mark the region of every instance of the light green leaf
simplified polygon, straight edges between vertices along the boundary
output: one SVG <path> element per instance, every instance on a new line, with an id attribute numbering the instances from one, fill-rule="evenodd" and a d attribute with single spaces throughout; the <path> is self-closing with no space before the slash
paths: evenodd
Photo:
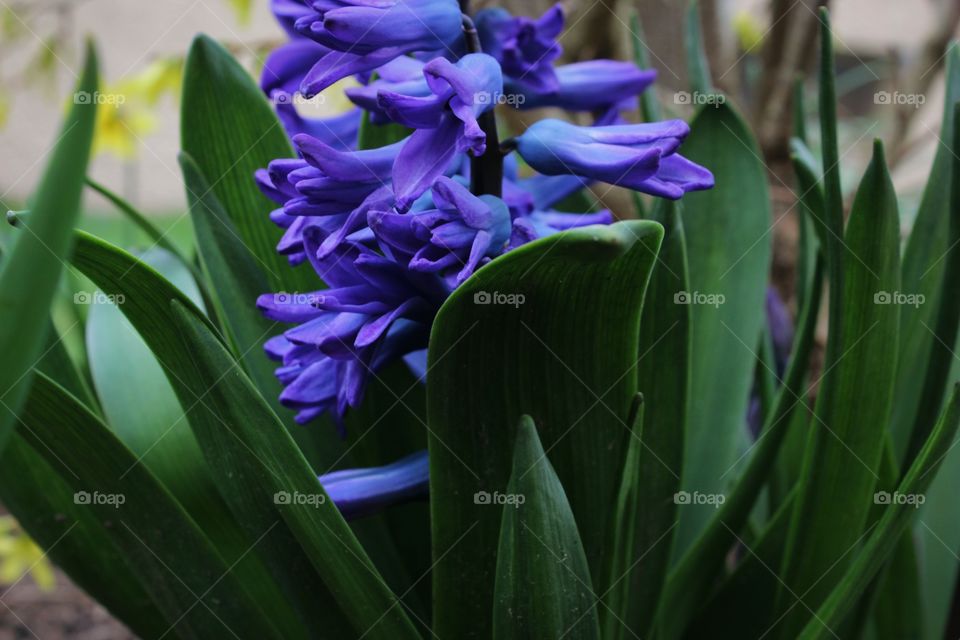
<path id="1" fill-rule="evenodd" d="M 754 352 L 764 323 L 764 302 L 771 250 L 770 231 L 771 217 L 765 170 L 750 130 L 727 103 L 702 109 L 695 119 L 683 148 L 684 155 L 713 171 L 717 185 L 711 190 L 687 194 L 683 201 L 691 295 L 714 296 L 700 299 L 723 304 L 691 304 L 691 346 L 692 362 L 690 404 L 682 485 L 686 491 L 713 494 L 723 492 L 730 476 L 725 476 L 745 438 L 747 405 L 755 364 Z M 709 514 L 707 509 L 689 509 L 682 513 L 673 555 L 676 561 L 706 524 Z"/>

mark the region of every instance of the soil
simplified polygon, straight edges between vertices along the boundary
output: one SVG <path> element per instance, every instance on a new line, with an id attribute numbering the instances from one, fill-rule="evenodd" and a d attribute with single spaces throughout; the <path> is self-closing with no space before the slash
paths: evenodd
<path id="1" fill-rule="evenodd" d="M 57 585 L 52 591 L 46 592 L 39 589 L 28 576 L 12 587 L 6 585 L 0 586 L 0 640 L 135 640 L 134 636 L 106 610 L 73 584 L 65 574 L 56 570 Z"/>

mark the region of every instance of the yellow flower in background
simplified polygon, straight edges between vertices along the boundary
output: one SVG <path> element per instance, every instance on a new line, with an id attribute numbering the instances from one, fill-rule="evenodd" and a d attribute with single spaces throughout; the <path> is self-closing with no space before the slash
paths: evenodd
<path id="1" fill-rule="evenodd" d="M 741 50 L 746 51 L 752 51 L 758 47 L 762 42 L 764 34 L 763 25 L 754 15 L 747 11 L 740 11 L 735 15 L 733 23 L 734 30 Z"/>
<path id="2" fill-rule="evenodd" d="M 252 0 L 228 0 L 236 15 L 238 22 L 243 25 L 249 24 L 253 5 Z"/>
<path id="3" fill-rule="evenodd" d="M 94 98 L 98 105 L 94 144 L 94 154 L 110 153 L 122 159 L 130 159 L 135 157 L 143 138 L 156 130 L 157 122 L 153 109 L 164 95 L 169 94 L 175 97 L 179 94 L 183 70 L 183 60 L 174 58 L 168 58 L 155 61 L 135 75 L 98 94 Z"/>
<path id="4" fill-rule="evenodd" d="M 28 572 L 41 590 L 50 592 L 55 586 L 55 579 L 52 566 L 45 556 L 43 550 L 32 541 L 20 528 L 15 519 L 10 516 L 0 516 L 0 584 L 9 585 L 16 583 Z"/>

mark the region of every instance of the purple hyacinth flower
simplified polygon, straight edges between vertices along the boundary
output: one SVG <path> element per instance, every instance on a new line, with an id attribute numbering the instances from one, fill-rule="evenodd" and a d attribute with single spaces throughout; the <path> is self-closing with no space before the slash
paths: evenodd
<path id="1" fill-rule="evenodd" d="M 298 323 L 284 333 L 282 339 L 268 344 L 268 353 L 285 364 L 277 373 L 285 387 L 280 399 L 284 404 L 303 411 L 316 410 L 316 415 L 330 409 L 334 402 L 338 416 L 360 402 L 369 376 L 383 363 L 425 347 L 433 317 L 451 289 L 434 275 L 412 272 L 401 265 L 358 244 L 344 243 L 324 257 L 318 257 L 318 249 L 324 235 L 308 228 L 303 235 L 304 251 L 321 280 L 328 284 L 328 289 L 299 294 L 266 294 L 257 299 L 257 305 L 267 318 L 280 322 Z M 316 416 L 308 412 L 304 419 Z"/>
<path id="2" fill-rule="evenodd" d="M 558 80 L 552 64 L 562 53 L 562 48 L 556 40 L 562 31 L 564 24 L 563 10 L 560 4 L 556 4 L 535 20 L 525 17 L 515 17 L 502 8 L 485 9 L 477 13 L 475 20 L 483 51 L 491 55 L 500 62 L 504 74 L 514 84 L 528 88 L 535 92 L 552 92 L 558 89 Z"/>
<path id="3" fill-rule="evenodd" d="M 427 451 L 421 451 L 384 466 L 336 471 L 320 476 L 319 481 L 345 519 L 351 520 L 375 513 L 388 506 L 425 498 L 429 492 L 429 464 Z"/>
<path id="4" fill-rule="evenodd" d="M 379 97 L 380 91 L 416 97 L 426 97 L 432 94 L 423 72 L 425 63 L 414 58 L 404 56 L 396 59 L 377 70 L 378 79 L 364 86 L 346 88 L 345 93 L 354 104 L 370 113 L 372 121 L 377 124 L 389 122 L 390 118 L 380 104 Z"/>
<path id="5" fill-rule="evenodd" d="M 567 230 L 592 225 L 609 225 L 615 220 L 610 210 L 601 210 L 596 212 L 586 213 L 570 213 L 554 211 L 534 211 L 514 219 L 509 247 L 511 250 L 534 240 Z"/>
<path id="6" fill-rule="evenodd" d="M 347 111 L 342 114 L 326 118 L 312 118 L 304 117 L 298 112 L 293 104 L 277 104 L 276 109 L 277 115 L 290 139 L 300 134 L 304 134 L 316 139 L 338 151 L 348 151 L 356 148 L 362 116 L 362 111 L 358 108 Z"/>
<path id="7" fill-rule="evenodd" d="M 310 14 L 311 11 L 302 0 L 270 0 L 271 10 L 280 25 L 292 39 L 301 37 L 295 27 L 296 21 Z"/>
<path id="8" fill-rule="evenodd" d="M 518 153 L 535 169 L 547 175 L 574 174 L 671 199 L 679 199 L 685 192 L 711 188 L 714 182 L 712 174 L 706 169 L 680 156 L 676 151 L 689 131 L 688 125 L 680 120 L 644 124 L 583 127 L 552 119 L 544 119 L 534 124 L 516 140 Z"/>
<path id="9" fill-rule="evenodd" d="M 631 101 L 653 83 L 656 77 L 656 70 L 642 70 L 632 63 L 602 59 L 573 63 L 555 68 L 557 81 L 555 91 L 543 91 L 509 77 L 505 81 L 504 92 L 510 96 L 515 96 L 513 102 L 520 110 L 552 106 L 574 111 L 600 111 L 610 106 Z"/>
<path id="10" fill-rule="evenodd" d="M 486 54 L 468 54 L 455 64 L 444 58 L 437 58 L 424 65 L 423 74 L 432 95 L 426 97 L 381 91 L 378 98 L 380 106 L 392 120 L 416 129 L 407 141 L 394 166 L 393 177 L 398 210 L 404 211 L 442 175 L 457 155 L 467 150 L 476 155 L 483 155 L 486 147 L 486 137 L 477 120 L 482 113 L 492 108 L 497 97 L 502 92 L 502 75 L 497 61 Z"/>
<path id="11" fill-rule="evenodd" d="M 457 0 L 315 0 L 309 4 L 313 10 L 297 20 L 295 26 L 297 32 L 327 47 L 330 51 L 322 56 L 307 75 L 301 87 L 302 92 L 309 97 L 315 95 L 331 84 L 347 76 L 373 70 L 400 56 L 417 51 L 449 50 L 451 44 L 462 35 L 462 17 Z"/>
<path id="12" fill-rule="evenodd" d="M 441 274 L 448 278 L 452 286 L 457 286 L 465 280 L 480 266 L 504 251 L 511 234 L 511 218 L 509 210 L 501 199 L 490 196 L 475 196 L 465 187 L 450 178 L 440 177 L 432 187 L 433 202 L 437 208 L 404 214 L 387 211 L 371 211 L 368 217 L 369 224 L 376 236 L 399 260 L 401 255 L 412 271 Z"/>

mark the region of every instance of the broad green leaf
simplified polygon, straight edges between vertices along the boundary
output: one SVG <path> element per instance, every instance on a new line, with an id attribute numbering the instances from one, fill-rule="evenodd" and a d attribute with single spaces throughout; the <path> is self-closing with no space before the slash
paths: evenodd
<path id="1" fill-rule="evenodd" d="M 55 143 L 52 156 L 38 188 L 29 219 L 0 268 L 0 351 L 3 355 L 3 364 L 0 368 L 0 451 L 8 437 L 28 392 L 33 368 L 47 337 L 49 310 L 71 245 L 73 224 L 79 213 L 81 194 L 91 147 L 96 113 L 95 100 L 76 100 Z M 97 57 L 92 45 L 88 45 L 83 73 L 76 95 L 93 95 L 98 89 Z"/>
<path id="2" fill-rule="evenodd" d="M 634 486 L 628 490 L 632 501 L 616 507 L 635 511 L 630 515 L 617 515 L 617 519 L 635 520 L 628 533 L 613 525 L 614 536 L 632 536 L 613 543 L 611 553 L 619 555 L 622 547 L 633 551 L 622 555 L 622 562 L 614 567 L 606 583 L 609 589 L 616 582 L 628 590 L 623 602 L 629 605 L 622 609 L 614 608 L 621 620 L 606 620 L 620 637 L 646 636 L 650 626 L 666 575 L 677 516 L 677 506 L 673 497 L 679 488 L 683 459 L 685 426 L 688 411 L 690 315 L 690 305 L 676 304 L 676 292 L 688 290 L 687 257 L 680 207 L 675 203 L 663 200 L 654 207 L 652 219 L 664 225 L 664 240 L 648 286 L 640 327 L 641 350 L 637 367 L 638 388 L 646 400 L 642 439 L 632 438 L 621 485 L 622 493 L 629 479 Z M 629 462 L 634 448 L 635 460 Z M 601 618 L 609 612 L 601 610 Z"/>
<path id="3" fill-rule="evenodd" d="M 690 0 L 689 4 L 685 13 L 684 34 L 684 41 L 688 73 L 688 83 L 693 91 L 705 96 L 713 92 L 713 86 L 710 74 L 710 69 L 704 48 L 704 42 L 701 27 L 699 5 L 697 0 Z"/>
<path id="4" fill-rule="evenodd" d="M 434 630 L 440 637 L 477 638 L 490 636 L 489 615 L 493 605 L 493 571 L 502 509 L 499 505 L 480 504 L 483 494 L 503 493 L 508 483 L 517 422 L 523 414 L 538 416 L 541 438 L 570 501 L 593 577 L 602 575 L 608 533 L 600 523 L 610 523 L 630 435 L 626 419 L 637 384 L 640 316 L 644 292 L 662 237 L 662 226 L 651 221 L 629 221 L 607 226 L 593 226 L 552 235 L 516 249 L 485 266 L 453 293 L 435 319 L 430 346 L 430 383 L 427 388 L 434 560 Z"/>
<path id="5" fill-rule="evenodd" d="M 831 637 L 833 633 L 831 629 L 837 627 L 883 565 L 885 560 L 897 544 L 916 512 L 915 498 L 924 495 L 949 450 L 956 444 L 954 440 L 960 423 L 960 386 L 955 385 L 944 411 L 925 444 L 901 482 L 895 494 L 904 498 L 890 501 L 881 519 L 870 532 L 869 536 L 853 562 L 840 581 L 835 583 L 827 599 L 808 622 L 799 637 L 803 640 Z"/>
<path id="6" fill-rule="evenodd" d="M 764 323 L 764 303 L 771 248 L 770 233 L 771 217 L 765 170 L 751 132 L 728 103 L 704 108 L 698 113 L 684 146 L 684 155 L 712 170 L 717 184 L 712 190 L 687 194 L 683 201 L 691 297 L 697 295 L 702 303 L 691 305 L 691 345 L 692 363 L 690 399 L 682 485 L 685 491 L 712 495 L 723 491 L 730 477 L 723 474 L 731 467 L 746 436 L 745 418 L 755 363 L 754 351 Z M 705 525 L 709 515 L 706 509 L 688 509 L 681 514 L 673 555 L 676 561 Z"/>
<path id="7" fill-rule="evenodd" d="M 302 457 L 279 422 L 236 363 L 223 351 L 224 359 L 232 364 L 211 378 L 206 376 L 196 347 L 186 346 L 181 325 L 189 315 L 191 335 L 200 332 L 196 325 L 206 326 L 204 348 L 221 354 L 205 340 L 212 339 L 221 350 L 225 349 L 212 335 L 213 328 L 183 294 L 149 267 L 130 255 L 90 235 L 79 232 L 74 264 L 107 293 L 126 296 L 121 309 L 158 358 L 182 406 L 188 406 L 188 420 L 213 473 L 222 478 L 232 478 L 230 485 L 217 485 L 235 517 L 253 539 L 264 536 L 256 551 L 305 623 L 332 635 L 350 635 L 345 614 L 352 615 L 355 625 L 364 623 L 358 608 L 369 617 L 369 603 L 387 598 L 376 571 L 370 571 L 361 551 L 355 556 L 357 544 L 332 504 L 316 510 L 324 516 L 309 533 L 289 525 L 280 526 L 283 505 L 275 504 L 274 494 L 281 490 L 293 494 L 293 487 L 272 488 L 276 478 L 300 477 Z M 311 563 L 315 556 L 302 547 L 304 539 L 328 541 L 328 547 L 347 551 L 326 559 L 334 566 L 318 572 Z M 377 631 L 386 628 L 394 631 L 398 609 L 378 622 Z M 359 595 L 345 584 L 356 579 L 366 591 Z M 240 438 L 251 433 L 260 441 L 253 445 Z M 266 469 L 261 462 L 267 455 L 274 465 Z M 297 511 L 314 511 L 309 504 L 297 506 Z M 323 494 L 310 488 L 305 499 Z M 237 395 L 227 402 L 223 397 L 228 391 Z M 365 623 L 369 628 L 377 619 L 376 615 Z M 313 485 L 319 486 L 315 476 L 310 472 Z M 176 304 L 179 312 L 175 315 L 170 304 Z M 283 467 L 282 473 L 275 473 L 274 466 Z"/>
<path id="8" fill-rule="evenodd" d="M 782 573 L 785 586 L 781 586 L 777 615 L 785 614 L 780 631 L 787 637 L 799 630 L 809 613 L 805 607 L 793 606 L 799 593 L 806 605 L 814 608 L 822 602 L 831 584 L 850 562 L 849 551 L 857 544 L 865 527 L 880 466 L 885 433 L 892 400 L 900 309 L 885 298 L 900 291 L 899 226 L 896 197 L 886 168 L 882 146 L 877 141 L 871 163 L 858 190 L 844 240 L 843 291 L 830 297 L 843 297 L 842 313 L 831 299 L 831 325 L 837 325 L 828 339 L 826 369 L 812 426 L 814 432 L 808 445 Z M 839 342 L 843 350 L 831 357 Z"/>
<path id="9" fill-rule="evenodd" d="M 42 456 L 75 493 L 77 504 L 88 503 L 91 514 L 101 521 L 166 618 L 170 629 L 184 637 L 204 638 L 228 636 L 234 627 L 256 637 L 281 638 L 257 602 L 248 596 L 237 577 L 196 524 L 163 486 L 109 430 L 102 422 L 59 386 L 41 373 L 36 375 L 22 418 L 23 428 L 17 431 L 33 452 Z"/>
<path id="10" fill-rule="evenodd" d="M 147 638 L 158 637 L 168 630 L 170 626 L 147 593 L 146 586 L 140 582 L 140 571 L 128 564 L 107 527 L 87 505 L 77 505 L 75 492 L 44 458 L 32 449 L 16 431 L 0 458 L 0 499 L 21 525 L 49 556 L 73 581 L 139 636 Z"/>
<path id="11" fill-rule="evenodd" d="M 954 137 L 953 109 L 960 97 L 960 49 L 954 41 L 946 51 L 946 91 L 941 130 L 933 164 L 903 256 L 902 286 L 904 293 L 924 295 L 925 303 L 918 306 L 905 305 L 901 308 L 902 340 L 900 346 L 896 393 L 891 427 L 899 460 L 903 461 L 918 414 L 922 408 L 921 399 L 928 368 L 928 359 L 935 342 L 936 319 L 940 303 L 940 293 L 947 268 L 947 255 L 950 248 L 950 193 L 952 156 L 950 146 Z M 960 525 L 956 525 L 954 539 L 960 545 Z M 936 413 L 940 405 L 925 408 Z M 960 523 L 960 507 L 954 515 Z M 945 616 L 947 610 L 941 607 L 940 615 Z"/>
<path id="12" fill-rule="evenodd" d="M 505 496 L 510 501 L 504 509 L 498 548 L 493 614 L 493 638 L 500 640 L 536 638 L 600 639 L 596 607 L 598 598 L 594 593 L 582 543 L 564 490 L 543 449 L 533 419 L 524 415 L 517 430 L 512 472 Z"/>
<path id="13" fill-rule="evenodd" d="M 681 637 L 686 624 L 691 620 L 717 578 L 722 572 L 725 558 L 730 549 L 735 546 L 760 493 L 768 480 L 781 447 L 793 425 L 790 417 L 805 406 L 804 397 L 809 358 L 814 344 L 822 287 L 822 264 L 817 270 L 814 288 L 803 311 L 782 386 L 764 423 L 747 464 L 734 487 L 712 517 L 707 527 L 681 559 L 669 577 L 658 617 L 659 637 L 666 639 Z"/>
<path id="14" fill-rule="evenodd" d="M 98 414 L 101 410 L 90 385 L 71 358 L 64 343 L 64 337 L 59 334 L 51 319 L 49 326 L 47 341 L 41 357 L 35 365 L 36 369 L 43 372 L 86 405 L 90 409 Z M 78 323 L 71 326 L 70 331 L 82 331 L 82 327 Z"/>
<path id="15" fill-rule="evenodd" d="M 233 487 L 223 493 L 240 520 L 254 508 L 245 503 L 252 502 L 272 511 L 294 535 L 342 613 L 359 635 L 380 638 L 420 638 L 414 626 L 323 489 L 314 473 L 278 419 L 221 343 L 200 318 L 174 300 L 171 304 L 175 328 L 183 338 L 182 351 L 193 359 L 194 371 L 181 370 L 186 379 L 209 384 L 207 398 L 190 412 L 192 426 L 212 468 L 245 487 L 244 495 L 238 495 Z M 313 628 L 326 630 L 328 622 L 317 619 Z"/>
<path id="16" fill-rule="evenodd" d="M 272 291 L 309 291 L 316 287 L 316 277 L 307 265 L 295 270 L 275 249 L 283 232 L 269 221 L 268 214 L 276 205 L 260 192 L 253 179 L 254 173 L 274 159 L 294 157 L 284 131 L 264 96 L 251 77 L 224 48 L 207 36 L 201 34 L 193 42 L 185 64 L 181 117 L 181 146 L 195 161 L 234 224 L 239 236 L 264 272 Z"/>

